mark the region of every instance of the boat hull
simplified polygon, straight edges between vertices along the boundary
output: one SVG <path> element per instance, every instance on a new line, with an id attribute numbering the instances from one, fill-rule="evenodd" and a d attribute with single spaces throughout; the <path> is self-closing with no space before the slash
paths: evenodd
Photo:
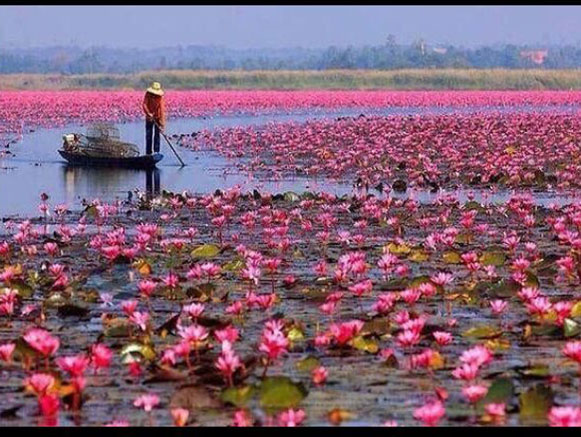
<path id="1" fill-rule="evenodd" d="M 85 156 L 64 151 L 65 150 L 58 150 L 59 154 L 71 165 L 78 166 L 103 167 L 113 167 L 137 169 L 144 169 L 153 168 L 163 159 L 163 155 L 158 153 L 151 155 L 146 155 L 135 157 L 118 158 L 110 157 L 95 157 Z"/>

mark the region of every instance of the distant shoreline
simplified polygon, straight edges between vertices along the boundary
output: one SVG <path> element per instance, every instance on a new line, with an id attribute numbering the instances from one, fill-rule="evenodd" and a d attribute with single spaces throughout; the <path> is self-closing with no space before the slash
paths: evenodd
<path id="1" fill-rule="evenodd" d="M 0 75 L 0 90 L 101 90 L 105 89 L 118 90 L 141 90 L 153 80 L 160 81 L 167 89 L 258 90 L 354 89 L 369 90 L 567 90 L 581 90 L 581 70 L 504 69 L 406 69 L 401 70 L 281 70 L 237 71 L 205 70 L 170 70 L 148 71 L 131 74 L 101 74 L 69 75 L 47 74 L 8 74 Z"/>

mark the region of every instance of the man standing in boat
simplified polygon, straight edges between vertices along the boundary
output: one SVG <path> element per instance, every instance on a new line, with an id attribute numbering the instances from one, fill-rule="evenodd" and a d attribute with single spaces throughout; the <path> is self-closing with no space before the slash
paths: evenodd
<path id="1" fill-rule="evenodd" d="M 159 82 L 153 82 L 151 86 L 146 91 L 142 106 L 144 112 L 146 116 L 146 155 L 152 155 L 152 142 L 153 144 L 153 153 L 160 153 L 160 131 L 163 132 L 165 128 L 165 124 L 166 120 L 165 115 L 165 107 L 163 97 L 164 93 Z"/>

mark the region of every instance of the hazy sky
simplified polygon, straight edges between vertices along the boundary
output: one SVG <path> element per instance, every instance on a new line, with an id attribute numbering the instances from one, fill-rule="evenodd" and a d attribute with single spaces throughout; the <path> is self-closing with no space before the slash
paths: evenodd
<path id="1" fill-rule="evenodd" d="M 33 47 L 55 45 L 106 45 L 120 47 L 155 47 L 177 45 L 219 45 L 233 48 L 266 47 L 317 47 L 374 44 L 383 43 L 389 33 L 396 35 L 398 41 L 407 43 L 421 37 L 432 43 L 449 43 L 468 47 L 505 42 L 510 43 L 556 44 L 581 42 L 581 6 L 243 6 L 0 6 L 0 47 Z"/>

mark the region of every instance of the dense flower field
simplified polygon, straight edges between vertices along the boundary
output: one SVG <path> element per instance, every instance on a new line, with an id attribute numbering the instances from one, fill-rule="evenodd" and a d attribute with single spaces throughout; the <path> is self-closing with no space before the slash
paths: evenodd
<path id="1" fill-rule="evenodd" d="M 285 180 L 305 176 L 356 184 L 353 194 L 340 197 L 329 193 L 241 193 L 239 186 L 195 195 L 196 181 L 184 193 L 141 194 L 113 203 L 97 199 L 73 210 L 42 193 L 35 217 L 14 217 L 0 223 L 0 415 L 3 424 L 77 425 L 186 425 L 285 426 L 330 424 L 401 425 L 481 425 L 520 424 L 581 425 L 581 297 L 581 203 L 538 205 L 536 194 L 581 187 L 580 117 L 552 106 L 579 106 L 580 92 L 525 92 L 251 91 L 170 92 L 166 96 L 171 117 L 346 108 L 474 106 L 488 110 L 450 115 L 365 116 L 174 134 L 182 146 L 202 152 L 217 151 L 231 164 L 259 180 Z M 8 92 L 0 94 L 1 133 L 8 134 L 77 122 L 134 120 L 141 117 L 141 92 Z M 488 196 L 501 190 L 508 200 L 489 204 L 458 200 L 459 190 L 478 188 Z M 420 203 L 411 197 L 397 198 L 410 187 L 434 191 L 434 201 Z M 496 111 L 496 107 L 544 106 L 544 111 Z"/>
<path id="2" fill-rule="evenodd" d="M 505 114 L 485 113 L 487 114 L 343 118 L 333 121 L 310 121 L 306 123 L 274 123 L 264 127 L 240 127 L 207 131 L 193 137 L 185 135 L 180 140 L 182 145 L 198 150 L 216 150 L 228 157 L 235 158 L 240 169 L 257 174 L 264 174 L 278 179 L 299 174 L 330 177 L 374 186 L 381 183 L 388 190 L 397 179 L 413 186 L 435 190 L 441 187 L 494 185 L 510 187 L 534 186 L 538 188 L 558 188 L 579 187 L 581 183 L 581 119 L 575 115 L 543 113 L 517 113 Z"/>
<path id="3" fill-rule="evenodd" d="M 270 111 L 287 111 L 318 108 L 327 109 L 351 107 L 374 108 L 384 107 L 473 106 L 556 105 L 578 105 L 581 101 L 581 91 L 433 91 L 236 91 L 168 91 L 166 95 L 167 107 L 171 117 L 210 116 L 214 114 L 251 113 Z M 141 107 L 142 91 L 3 91 L 0 95 L 0 132 L 19 132 L 20 128 L 55 127 L 71 122 L 86 123 L 96 121 L 128 121 L 142 117 Z"/>
<path id="4" fill-rule="evenodd" d="M 4 423 L 141 425 L 152 424 L 301 425 L 356 421 L 367 424 L 581 424 L 578 393 L 581 343 L 574 338 L 580 334 L 581 303 L 574 292 L 581 280 L 580 206 L 538 208 L 529 195 L 516 195 L 504 204 L 485 207 L 474 202 L 461 204 L 449 194 L 428 205 L 381 196 L 336 197 L 328 194 L 242 194 L 235 188 L 205 196 L 174 194 L 152 200 L 144 196 L 132 204 L 108 204 L 95 200 L 80 214 L 42 198 L 37 219 L 7 221 L 0 237 L 1 322 L 0 356 L 4 389 L 0 404 Z"/>

